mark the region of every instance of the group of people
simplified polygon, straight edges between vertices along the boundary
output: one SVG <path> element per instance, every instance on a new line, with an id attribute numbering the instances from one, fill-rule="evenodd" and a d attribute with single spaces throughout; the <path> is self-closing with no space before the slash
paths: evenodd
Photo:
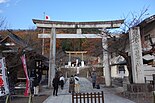
<path id="1" fill-rule="evenodd" d="M 75 74 L 74 77 L 72 74 L 69 80 L 69 93 L 75 93 L 73 92 L 78 93 L 79 93 L 80 89 L 79 77 Z"/>
<path id="2" fill-rule="evenodd" d="M 59 76 L 60 75 L 56 74 L 52 82 L 53 88 L 54 88 L 53 92 L 53 96 L 59 96 L 57 95 L 59 86 L 60 84 L 62 91 L 65 83 L 65 79 L 62 74 L 59 78 Z"/>
<path id="3" fill-rule="evenodd" d="M 62 90 L 63 90 L 65 82 L 65 77 L 64 79 L 63 75 L 60 76 L 56 74 L 52 82 L 54 90 L 53 88 L 53 96 L 58 96 L 58 92 L 59 84 Z M 75 93 L 73 92 L 78 93 L 79 93 L 80 88 L 79 79 L 79 78 L 75 73 L 74 77 L 72 74 L 71 77 L 69 79 L 69 93 Z"/>
<path id="4" fill-rule="evenodd" d="M 80 82 L 79 84 L 80 79 L 76 73 L 74 76 L 72 74 L 71 77 L 69 79 L 69 93 L 79 93 L 80 91 Z M 60 77 L 58 74 L 56 74 L 52 82 L 54 88 L 53 92 L 53 96 L 59 96 L 57 95 L 59 86 L 59 84 L 62 90 L 63 90 L 65 82 L 65 79 L 62 74 Z M 93 71 L 91 75 L 92 80 L 92 84 L 93 88 L 101 89 L 100 88 L 100 84 L 99 86 L 101 79 L 100 81 L 100 76 L 95 73 L 97 72 Z"/>
<path id="5" fill-rule="evenodd" d="M 38 95 L 39 91 L 39 85 L 41 81 L 41 75 L 38 71 L 37 73 L 33 68 L 30 74 L 30 85 L 31 93 L 34 95 Z"/>

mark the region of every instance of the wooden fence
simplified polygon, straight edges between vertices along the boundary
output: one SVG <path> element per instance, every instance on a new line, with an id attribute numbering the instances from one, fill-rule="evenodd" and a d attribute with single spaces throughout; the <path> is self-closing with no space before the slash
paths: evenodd
<path id="1" fill-rule="evenodd" d="M 102 90 L 101 92 L 87 93 L 73 93 L 72 96 L 72 103 L 104 103 L 104 94 Z"/>

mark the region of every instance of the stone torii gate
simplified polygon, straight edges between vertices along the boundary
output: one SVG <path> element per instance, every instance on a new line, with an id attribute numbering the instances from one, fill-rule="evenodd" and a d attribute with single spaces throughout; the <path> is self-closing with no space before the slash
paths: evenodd
<path id="1" fill-rule="evenodd" d="M 98 34 L 82 34 L 82 30 L 81 29 L 89 28 L 90 29 L 94 28 L 97 29 L 106 29 L 119 28 L 122 24 L 125 21 L 123 20 L 118 20 L 108 21 L 104 21 L 86 22 L 69 22 L 59 21 L 55 21 L 39 20 L 33 19 L 34 25 L 35 23 L 38 28 L 50 28 L 51 30 L 51 34 L 38 34 L 38 37 L 41 38 L 50 38 L 50 49 L 49 66 L 48 86 L 51 87 L 52 85 L 52 81 L 55 75 L 55 64 L 56 46 L 56 38 L 101 38 L 102 40 L 102 44 L 104 49 L 103 54 L 103 64 L 105 73 L 104 73 L 105 78 L 105 82 L 106 86 L 110 86 L 111 85 L 110 72 L 109 68 L 108 55 L 106 42 L 107 38 L 105 33 L 105 35 Z M 56 34 L 56 29 L 77 29 L 76 34 Z"/>
<path id="2" fill-rule="evenodd" d="M 69 54 L 69 57 L 68 66 L 71 66 L 71 54 L 81 54 L 82 61 L 81 62 L 81 66 L 84 67 L 83 54 L 88 52 L 86 51 L 67 51 L 65 52 Z"/>

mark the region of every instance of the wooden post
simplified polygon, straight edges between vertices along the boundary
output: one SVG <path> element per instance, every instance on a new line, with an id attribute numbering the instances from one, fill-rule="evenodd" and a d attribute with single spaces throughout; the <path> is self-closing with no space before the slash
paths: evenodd
<path id="1" fill-rule="evenodd" d="M 28 103 L 33 103 L 32 98 L 32 93 L 30 92 Z"/>
<path id="2" fill-rule="evenodd" d="M 92 92 L 90 93 L 91 97 L 91 103 L 93 103 L 93 96 Z"/>
<path id="3" fill-rule="evenodd" d="M 96 95 L 96 91 L 94 94 L 94 99 L 95 103 L 97 102 Z"/>
<path id="4" fill-rule="evenodd" d="M 155 91 L 153 91 L 153 103 L 155 103 Z"/>
<path id="5" fill-rule="evenodd" d="M 74 103 L 74 95 L 72 93 L 72 103 Z"/>
<path id="6" fill-rule="evenodd" d="M 104 103 L 104 95 L 103 91 L 101 91 L 102 95 L 102 103 Z"/>
<path id="7" fill-rule="evenodd" d="M 79 93 L 80 97 L 80 103 L 82 103 L 81 93 Z"/>
<path id="8" fill-rule="evenodd" d="M 98 91 L 98 103 L 100 103 L 100 93 Z"/>
<path id="9" fill-rule="evenodd" d="M 155 92 L 155 74 L 151 75 L 153 76 L 153 88 Z"/>
<path id="10" fill-rule="evenodd" d="M 5 102 L 5 103 L 9 103 L 9 97 L 11 96 L 7 95 Z"/>
<path id="11" fill-rule="evenodd" d="M 84 97 L 83 102 L 86 103 L 86 102 L 85 98 L 86 100 L 85 93 L 83 93 L 83 99 Z"/>
<path id="12" fill-rule="evenodd" d="M 89 93 L 86 93 L 87 97 L 87 103 L 89 103 Z"/>

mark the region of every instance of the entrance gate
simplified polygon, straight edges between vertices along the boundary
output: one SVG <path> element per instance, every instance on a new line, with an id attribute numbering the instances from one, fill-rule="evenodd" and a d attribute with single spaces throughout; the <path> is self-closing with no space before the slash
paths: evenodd
<path id="1" fill-rule="evenodd" d="M 119 28 L 124 21 L 124 20 L 105 21 L 87 22 L 71 22 L 55 21 L 39 20 L 33 19 L 34 24 L 36 24 L 37 28 L 42 28 L 44 29 L 49 28 L 51 29 L 51 33 L 49 34 L 38 34 L 38 37 L 41 38 L 50 38 L 50 50 L 49 65 L 48 87 L 52 86 L 52 81 L 55 75 L 55 64 L 56 46 L 56 38 L 100 38 L 102 39 L 103 53 L 103 62 L 105 74 L 104 73 L 105 78 L 105 82 L 106 86 L 110 86 L 111 84 L 110 75 L 108 59 L 108 52 L 106 51 L 107 49 L 107 43 L 106 45 L 107 35 L 105 33 L 97 34 L 82 34 L 82 29 L 87 29 L 85 28 L 93 29 L 93 28 L 97 29 L 101 29 L 105 30 L 106 29 Z M 76 34 L 56 34 L 56 29 L 76 29 Z"/>

